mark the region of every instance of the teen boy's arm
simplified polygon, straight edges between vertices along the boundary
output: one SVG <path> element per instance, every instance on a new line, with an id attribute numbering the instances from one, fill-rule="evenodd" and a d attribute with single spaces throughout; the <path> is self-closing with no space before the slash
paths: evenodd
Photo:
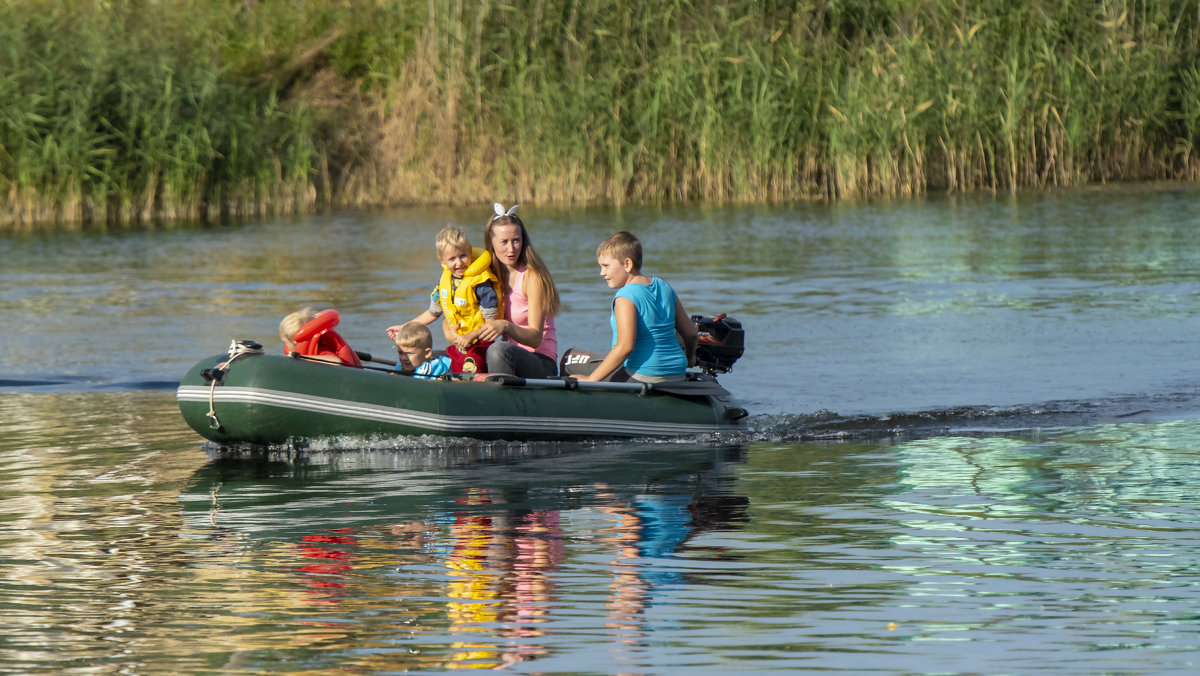
<path id="1" fill-rule="evenodd" d="M 614 300 L 613 311 L 616 319 L 617 331 L 615 345 L 591 374 L 580 376 L 577 380 L 592 382 L 601 381 L 619 369 L 633 351 L 636 342 L 637 324 L 637 312 L 634 303 L 627 298 L 619 297 Z"/>
<path id="2" fill-rule="evenodd" d="M 675 329 L 683 339 L 682 345 L 687 361 L 688 368 L 696 365 L 696 351 L 698 343 L 698 333 L 696 327 L 677 296 L 675 306 Z"/>

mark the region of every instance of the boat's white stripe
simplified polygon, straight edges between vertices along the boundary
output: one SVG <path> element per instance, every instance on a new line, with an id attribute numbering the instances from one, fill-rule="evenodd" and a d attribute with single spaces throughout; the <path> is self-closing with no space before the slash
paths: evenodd
<path id="1" fill-rule="evenodd" d="M 636 436 L 705 434 L 727 430 L 726 426 L 711 424 L 692 424 L 588 418 L 484 416 L 447 416 L 428 412 L 259 388 L 220 386 L 211 393 L 213 403 L 240 403 L 276 406 L 281 408 L 322 413 L 456 433 L 466 433 L 478 431 L 496 431 L 603 434 Z M 209 403 L 211 389 L 207 386 L 180 386 L 176 394 L 179 401 Z"/>

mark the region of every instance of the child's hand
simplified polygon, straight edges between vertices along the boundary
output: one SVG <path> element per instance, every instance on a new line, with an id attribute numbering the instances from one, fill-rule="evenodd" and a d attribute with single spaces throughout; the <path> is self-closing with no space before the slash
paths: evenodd
<path id="1" fill-rule="evenodd" d="M 472 334 L 456 335 L 454 342 L 455 347 L 464 352 L 470 348 L 476 341 Z"/>
<path id="2" fill-rule="evenodd" d="M 389 340 L 394 342 L 397 334 L 403 325 L 397 325 L 386 328 L 386 330 Z"/>

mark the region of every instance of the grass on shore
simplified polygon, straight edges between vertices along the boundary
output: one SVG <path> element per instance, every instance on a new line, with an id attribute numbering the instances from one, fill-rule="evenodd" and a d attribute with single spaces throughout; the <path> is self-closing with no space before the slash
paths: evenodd
<path id="1" fill-rule="evenodd" d="M 1195 147 L 1200 131 L 1200 0 L 1079 0 L 1054 3 L 930 0 L 685 1 L 539 0 L 509 4 L 447 0 L 353 2 L 237 0 L 62 0 L 3 4 L 0 15 L 0 228 L 60 222 L 208 219 L 341 206 L 504 201 L 583 203 L 796 200 L 1077 185 L 1105 180 L 1200 179 Z"/>

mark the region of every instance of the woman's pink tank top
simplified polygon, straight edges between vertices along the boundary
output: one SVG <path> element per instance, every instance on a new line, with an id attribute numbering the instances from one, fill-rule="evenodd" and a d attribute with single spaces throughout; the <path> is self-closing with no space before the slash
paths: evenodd
<path id="1" fill-rule="evenodd" d="M 506 313 L 510 321 L 523 327 L 528 327 L 528 299 L 523 292 L 523 280 L 528 267 L 521 267 L 518 271 L 506 304 Z M 557 345 L 555 324 L 553 315 L 546 315 L 543 322 L 542 340 L 538 348 L 532 348 L 506 337 L 506 341 L 511 342 L 529 351 L 547 356 L 553 360 L 557 361 Z"/>

